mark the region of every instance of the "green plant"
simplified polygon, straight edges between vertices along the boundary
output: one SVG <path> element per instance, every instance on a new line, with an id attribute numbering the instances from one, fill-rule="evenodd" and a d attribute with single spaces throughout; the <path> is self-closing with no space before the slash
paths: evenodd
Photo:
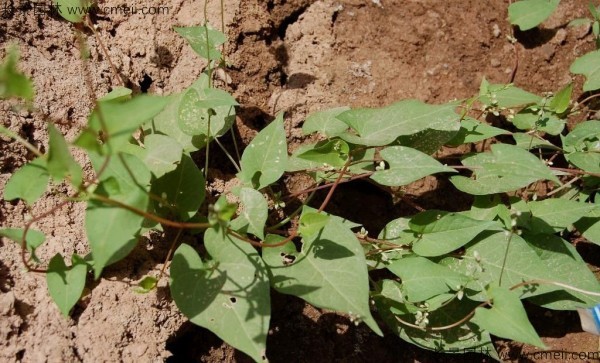
<path id="1" fill-rule="evenodd" d="M 533 29 L 549 17 L 553 13 L 560 3 L 560 0 L 522 0 L 511 3 L 508 9 L 510 23 L 518 26 L 523 31 Z"/>
<path id="2" fill-rule="evenodd" d="M 121 87 L 96 100 L 86 129 L 70 145 L 55 127 L 48 123 L 49 151 L 45 155 L 4 127 L 0 131 L 28 147 L 37 157 L 13 174 L 3 191 L 5 200 L 21 199 L 31 206 L 46 192 L 48 183 L 69 183 L 75 191 L 54 208 L 29 220 L 23 229 L 1 229 L 0 234 L 21 243 L 23 263 L 30 272 L 46 273 L 49 293 L 66 316 L 82 295 L 88 270 L 98 279 L 105 267 L 125 257 L 133 249 L 139 236 L 151 230 L 176 232 L 169 254 L 171 295 L 180 310 L 194 323 L 207 328 L 257 361 L 264 360 L 270 315 L 270 289 L 300 297 L 312 305 L 345 313 L 357 324 L 363 322 L 379 335 L 383 334 L 370 306 L 391 330 L 411 343 L 427 349 L 451 352 L 479 351 L 498 359 L 489 334 L 544 346 L 527 317 L 521 299 L 550 309 L 569 310 L 597 304 L 600 285 L 572 244 L 565 239 L 576 233 L 600 245 L 600 205 L 595 198 L 600 182 L 600 121 L 585 121 L 566 133 L 566 118 L 581 111 L 594 96 L 573 105 L 571 84 L 553 94 L 538 96 L 510 84 L 491 84 L 483 78 L 478 96 L 437 106 L 407 99 L 382 108 L 336 108 L 309 115 L 302 128 L 305 134 L 319 133 L 321 141 L 305 145 L 289 156 L 282 113 L 261 130 L 238 158 L 229 154 L 218 139 L 233 127 L 237 102 L 229 93 L 213 87 L 213 72 L 226 66 L 219 46 L 225 43 L 225 35 L 207 25 L 175 29 L 208 64 L 206 71 L 185 91 L 169 96 L 133 95 Z M 401 188 L 430 174 L 448 178 L 457 190 L 473 199 L 470 209 L 458 212 L 428 210 L 390 221 L 382 231 L 367 231 L 359 225 L 325 211 L 339 184 L 367 178 L 409 203 Z M 87 204 L 85 227 L 91 252 L 88 256 L 70 256 L 70 267 L 59 253 L 45 267 L 34 254 L 46 237 L 32 226 L 74 201 Z M 237 170 L 241 185 L 232 192 L 239 202 L 233 205 L 223 194 L 214 203 L 205 202 L 210 150 L 214 144 L 225 152 Z M 16 69 L 17 55 L 11 51 L 0 69 L 0 96 L 33 100 L 32 84 Z M 296 194 L 308 196 L 293 210 L 283 204 L 293 196 L 274 192 L 284 174 L 309 174 L 315 186 Z M 470 153 L 448 166 L 431 156 L 443 147 L 477 143 L 498 137 L 487 151 Z M 600 89 L 588 54 L 573 63 L 574 72 L 587 76 L 585 91 Z M 95 173 L 87 178 L 69 151 L 71 145 L 87 152 Z M 155 287 L 162 275 L 144 277 L 137 291 L 146 293 Z M 183 233 L 197 235 L 206 252 L 179 241 Z M 191 154 L 205 148 L 204 171 L 195 164 Z M 491 114 L 502 120 L 503 129 L 479 121 Z M 309 205 L 316 190 L 328 191 L 320 205 Z M 282 209 L 286 216 L 278 221 L 269 217 L 269 209 Z M 545 186 L 549 192 L 538 194 L 538 186 Z M 387 270 L 375 279 L 373 270 Z"/>

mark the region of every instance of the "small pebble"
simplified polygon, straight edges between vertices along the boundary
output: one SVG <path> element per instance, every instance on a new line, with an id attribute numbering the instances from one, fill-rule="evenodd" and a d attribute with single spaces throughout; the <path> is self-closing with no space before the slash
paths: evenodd
<path id="1" fill-rule="evenodd" d="M 497 38 L 501 35 L 501 31 L 499 26 L 497 25 L 499 24 L 494 23 L 492 28 L 493 34 L 494 37 Z"/>

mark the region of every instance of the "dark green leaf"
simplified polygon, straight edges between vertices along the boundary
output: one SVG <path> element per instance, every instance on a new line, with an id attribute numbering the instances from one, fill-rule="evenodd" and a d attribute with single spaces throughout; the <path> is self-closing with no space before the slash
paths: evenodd
<path id="1" fill-rule="evenodd" d="M 369 109 L 365 108 L 346 111 L 336 117 L 355 130 L 358 135 L 347 133 L 338 135 L 343 139 L 351 143 L 369 146 L 383 146 L 392 143 L 400 136 L 414 134 L 428 129 L 442 131 L 458 131 L 460 127 L 459 117 L 454 111 L 458 104 L 452 103 L 441 105 L 429 105 L 416 100 L 404 100 L 383 108 L 375 109 Z"/>
<path id="2" fill-rule="evenodd" d="M 376 171 L 370 178 L 382 185 L 395 186 L 400 186 L 405 185 L 429 175 L 442 172 L 457 172 L 453 169 L 443 165 L 431 157 L 417 150 L 408 147 L 398 146 L 385 148 L 379 152 L 381 156 L 389 165 L 389 169 Z"/>
<path id="3" fill-rule="evenodd" d="M 532 154 L 516 146 L 504 144 L 493 144 L 491 148 L 491 153 L 481 153 L 464 158 L 462 162 L 465 166 L 472 167 L 476 176 L 475 180 L 460 176 L 454 176 L 450 178 L 456 188 L 466 193 L 477 195 L 493 194 L 517 190 L 539 180 L 545 179 L 553 181 L 560 185 L 560 182 L 548 167 Z"/>
<path id="4" fill-rule="evenodd" d="M 175 215 L 182 220 L 186 221 L 196 214 L 205 198 L 205 181 L 201 172 L 195 164 L 191 157 L 186 154 L 180 154 L 181 160 L 178 164 L 175 170 L 165 174 L 152 183 L 152 193 L 164 199 L 167 203 L 158 203 L 156 207 L 157 211 L 166 216 Z"/>
<path id="5" fill-rule="evenodd" d="M 421 302 L 437 295 L 451 291 L 458 291 L 468 280 L 467 276 L 454 272 L 447 267 L 435 263 L 426 258 L 416 256 L 412 257 L 408 257 L 397 260 L 386 267 L 396 275 L 401 278 L 402 284 L 402 289 L 405 291 L 407 300 L 411 302 Z"/>

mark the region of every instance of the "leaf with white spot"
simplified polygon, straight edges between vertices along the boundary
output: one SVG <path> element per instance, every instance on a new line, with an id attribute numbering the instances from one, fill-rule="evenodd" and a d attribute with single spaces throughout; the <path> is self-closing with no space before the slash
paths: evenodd
<path id="1" fill-rule="evenodd" d="M 240 217 L 244 219 L 248 226 L 248 232 L 253 234 L 261 239 L 264 239 L 264 230 L 268 215 L 268 206 L 267 201 L 261 193 L 251 188 L 242 188 L 240 192 L 240 201 L 243 207 Z"/>
<path id="2" fill-rule="evenodd" d="M 283 114 L 279 114 L 274 121 L 261 131 L 256 136 L 244 151 L 241 160 L 241 171 L 237 176 L 244 182 L 253 185 L 257 189 L 261 189 L 271 184 L 279 179 L 285 171 L 287 166 L 287 148 L 286 137 L 283 120 Z"/>

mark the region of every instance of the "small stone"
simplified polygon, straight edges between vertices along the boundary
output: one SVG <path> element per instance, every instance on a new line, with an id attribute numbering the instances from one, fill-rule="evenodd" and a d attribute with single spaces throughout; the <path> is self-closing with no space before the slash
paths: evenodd
<path id="1" fill-rule="evenodd" d="M 571 28 L 575 35 L 577 39 L 582 39 L 586 37 L 590 32 L 591 28 L 591 24 L 587 24 L 583 25 Z"/>
<path id="2" fill-rule="evenodd" d="M 493 67 L 498 67 L 502 64 L 501 63 L 498 59 L 494 58 L 492 59 L 491 59 L 490 63 L 492 66 Z"/>
<path id="3" fill-rule="evenodd" d="M 541 47 L 541 51 L 543 56 L 546 61 L 551 61 L 555 54 L 555 50 L 556 52 L 554 45 L 550 44 L 546 44 Z"/>
<path id="4" fill-rule="evenodd" d="M 559 45 L 561 45 L 565 43 L 567 35 L 567 31 L 564 29 L 559 29 L 556 33 L 554 37 L 551 42 L 554 44 Z"/>
<path id="5" fill-rule="evenodd" d="M 501 35 L 501 31 L 499 26 L 497 25 L 499 24 L 494 23 L 492 29 L 493 35 L 496 39 L 497 38 Z"/>

